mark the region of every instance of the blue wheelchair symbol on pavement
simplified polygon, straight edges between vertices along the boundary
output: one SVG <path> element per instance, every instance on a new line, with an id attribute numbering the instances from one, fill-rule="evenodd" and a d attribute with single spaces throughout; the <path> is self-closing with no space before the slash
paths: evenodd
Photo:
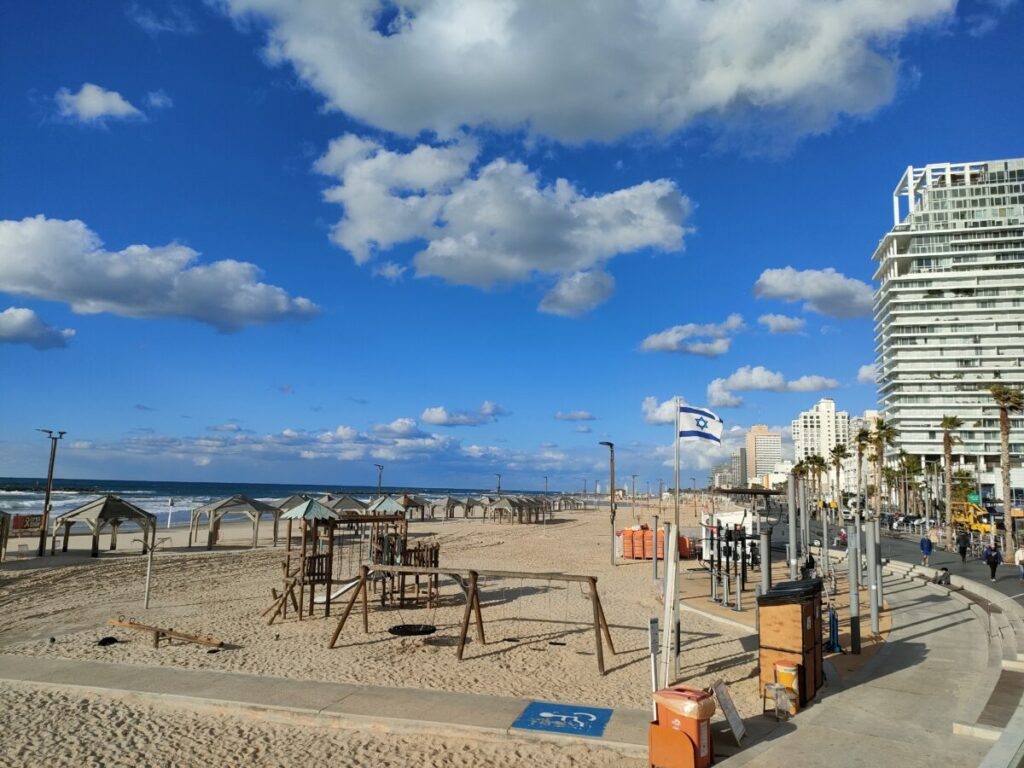
<path id="1" fill-rule="evenodd" d="M 555 732 L 580 736 L 601 737 L 612 714 L 612 709 L 550 703 L 544 702 L 531 702 L 523 711 L 513 724 L 512 728 Z"/>

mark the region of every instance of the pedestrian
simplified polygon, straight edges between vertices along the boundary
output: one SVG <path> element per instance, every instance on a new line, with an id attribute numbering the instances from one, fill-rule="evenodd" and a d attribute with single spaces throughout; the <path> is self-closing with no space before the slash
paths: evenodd
<path id="1" fill-rule="evenodd" d="M 998 543 L 995 543 L 989 551 L 988 555 L 985 562 L 990 568 L 991 579 L 992 583 L 996 581 L 996 574 L 998 566 L 1003 562 L 1003 558 L 999 549 Z"/>
<path id="2" fill-rule="evenodd" d="M 1019 574 L 1019 582 L 1024 584 L 1024 541 L 1022 541 L 1015 552 L 1014 557 L 1014 563 L 1018 566 Z"/>
<path id="3" fill-rule="evenodd" d="M 922 562 L 924 566 L 928 566 L 930 556 L 932 552 L 933 546 L 931 539 L 927 536 L 922 536 L 919 546 L 922 554 Z"/>
<path id="4" fill-rule="evenodd" d="M 970 535 L 965 531 L 961 531 L 957 538 L 957 543 L 958 551 L 961 557 L 962 565 L 966 564 L 967 553 L 970 543 Z"/>

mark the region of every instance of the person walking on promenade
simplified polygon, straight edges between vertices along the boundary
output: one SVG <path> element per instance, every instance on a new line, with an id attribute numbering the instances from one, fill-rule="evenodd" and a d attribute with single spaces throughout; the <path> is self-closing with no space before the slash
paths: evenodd
<path id="1" fill-rule="evenodd" d="M 966 564 L 967 553 L 970 543 L 970 535 L 965 531 L 961 531 L 957 538 L 957 546 L 960 557 L 961 557 L 962 565 Z"/>
<path id="2" fill-rule="evenodd" d="M 1002 555 L 999 549 L 998 543 L 995 543 L 992 548 L 988 550 L 988 554 L 985 561 L 990 568 L 991 578 L 992 583 L 996 581 L 996 574 L 998 567 L 1003 561 Z"/>
<path id="3" fill-rule="evenodd" d="M 1018 568 L 1019 583 L 1024 584 L 1024 542 L 1022 540 L 1014 554 L 1014 561 Z"/>
<path id="4" fill-rule="evenodd" d="M 927 536 L 922 536 L 919 546 L 922 554 L 922 562 L 924 566 L 928 566 L 930 556 L 932 552 L 933 546 L 931 539 Z"/>

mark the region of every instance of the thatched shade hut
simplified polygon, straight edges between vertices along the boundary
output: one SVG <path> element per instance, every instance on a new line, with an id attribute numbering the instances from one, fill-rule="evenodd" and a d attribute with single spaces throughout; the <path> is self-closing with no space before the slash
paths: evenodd
<path id="1" fill-rule="evenodd" d="M 275 547 L 278 542 L 278 522 L 282 512 L 278 507 L 239 494 L 192 509 L 188 543 L 190 548 L 193 540 L 193 532 L 197 534 L 201 518 L 206 515 L 208 524 L 207 549 L 211 548 L 216 541 L 220 522 L 226 514 L 243 514 L 252 521 L 253 526 L 252 547 L 256 547 L 258 538 L 259 524 L 262 517 L 269 515 L 273 520 L 273 538 Z"/>
<path id="2" fill-rule="evenodd" d="M 70 527 L 77 523 L 85 523 L 92 532 L 91 556 L 98 557 L 99 537 L 104 528 L 111 528 L 111 538 L 110 551 L 116 550 L 118 530 L 125 521 L 136 524 L 143 532 L 143 552 L 155 543 L 156 529 L 156 516 L 114 495 L 105 495 L 81 505 L 61 515 L 54 520 L 51 547 L 51 554 L 55 554 L 58 529 L 63 528 L 62 552 L 67 552 Z"/>

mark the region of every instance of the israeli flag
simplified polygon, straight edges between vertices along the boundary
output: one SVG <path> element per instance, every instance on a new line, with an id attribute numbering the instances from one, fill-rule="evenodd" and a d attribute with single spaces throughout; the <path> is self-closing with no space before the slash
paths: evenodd
<path id="1" fill-rule="evenodd" d="M 724 426 L 723 420 L 710 410 L 688 406 L 680 406 L 678 417 L 678 433 L 680 438 L 687 439 L 703 439 L 712 441 L 716 443 L 721 443 L 721 437 Z"/>

